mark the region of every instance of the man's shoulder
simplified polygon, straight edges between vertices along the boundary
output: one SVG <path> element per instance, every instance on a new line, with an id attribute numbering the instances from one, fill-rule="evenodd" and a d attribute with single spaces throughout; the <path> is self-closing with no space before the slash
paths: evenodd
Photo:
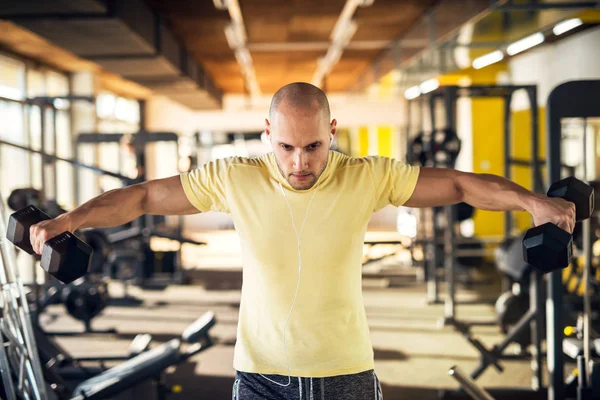
<path id="1" fill-rule="evenodd" d="M 360 156 L 360 157 L 345 155 L 347 154 L 337 153 L 336 159 L 336 163 L 339 168 L 364 166 L 371 166 L 378 163 L 385 162 L 386 157 L 378 156 Z"/>
<path id="2" fill-rule="evenodd" d="M 251 157 L 235 156 L 227 157 L 219 159 L 214 160 L 213 162 L 221 164 L 221 166 L 229 168 L 263 168 L 267 166 L 267 155 L 263 155 L 261 156 Z"/>

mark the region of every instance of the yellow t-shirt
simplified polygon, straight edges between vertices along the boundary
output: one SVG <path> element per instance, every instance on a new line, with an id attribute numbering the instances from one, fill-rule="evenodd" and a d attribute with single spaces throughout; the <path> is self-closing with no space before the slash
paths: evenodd
<path id="1" fill-rule="evenodd" d="M 255 373 L 288 375 L 282 337 L 282 331 L 296 292 L 299 275 L 300 282 L 297 298 L 286 331 L 286 349 L 292 376 L 323 377 L 357 373 L 374 368 L 374 356 L 362 297 L 361 274 L 364 237 L 371 214 L 387 205 L 401 206 L 410 198 L 416 185 L 419 169 L 393 159 L 376 156 L 357 158 L 330 151 L 326 168 L 312 189 L 294 190 L 282 175 L 276 164 L 273 153 L 254 158 L 233 157 L 209 162 L 198 169 L 180 175 L 187 199 L 202 212 L 213 210 L 230 213 L 241 241 L 243 268 L 243 281 L 233 367 L 239 371 Z M 316 189 L 301 237 L 302 270 L 299 274 L 297 240 L 288 206 L 279 186 L 279 181 L 283 185 L 299 234 L 310 199 Z"/>

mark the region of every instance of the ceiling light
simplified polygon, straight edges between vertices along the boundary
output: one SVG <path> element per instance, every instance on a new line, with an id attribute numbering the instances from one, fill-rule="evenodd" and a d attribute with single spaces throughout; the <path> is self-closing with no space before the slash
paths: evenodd
<path id="1" fill-rule="evenodd" d="M 545 38 L 541 31 L 532 35 L 526 37 L 513 43 L 507 47 L 507 53 L 512 56 L 531 48 L 540 44 L 544 42 Z"/>
<path id="2" fill-rule="evenodd" d="M 553 31 L 554 35 L 558 36 L 579 26 L 583 24 L 582 20 L 579 18 L 574 18 L 572 19 L 566 20 L 559 23 L 554 26 Z"/>
<path id="3" fill-rule="evenodd" d="M 423 94 L 428 93 L 435 90 L 439 87 L 439 82 L 437 79 L 433 78 L 434 79 L 430 79 L 423 82 L 419 85 L 420 92 Z"/>
<path id="4" fill-rule="evenodd" d="M 482 56 L 475 59 L 472 63 L 473 68 L 477 69 L 477 70 L 500 61 L 504 58 L 504 56 L 501 50 L 497 50 Z"/>
<path id="5" fill-rule="evenodd" d="M 416 98 L 421 94 L 419 86 L 413 86 L 409 88 L 404 92 L 404 96 L 407 100 L 411 100 Z"/>

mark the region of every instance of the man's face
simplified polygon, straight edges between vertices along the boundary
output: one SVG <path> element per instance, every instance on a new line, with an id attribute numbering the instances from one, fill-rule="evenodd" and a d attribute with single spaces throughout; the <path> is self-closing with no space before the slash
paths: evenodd
<path id="1" fill-rule="evenodd" d="M 266 120 L 266 128 L 267 138 L 271 141 L 276 162 L 282 174 L 293 188 L 297 190 L 311 189 L 327 166 L 330 142 L 330 133 L 335 134 L 336 121 L 329 122 L 325 117 L 320 109 L 295 109 L 287 106 L 284 101 L 270 121 Z"/>

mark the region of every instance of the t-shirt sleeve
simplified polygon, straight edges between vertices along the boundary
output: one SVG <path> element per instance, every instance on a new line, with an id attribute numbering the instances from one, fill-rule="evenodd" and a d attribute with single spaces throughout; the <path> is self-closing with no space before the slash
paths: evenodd
<path id="1" fill-rule="evenodd" d="M 371 169 L 374 187 L 374 211 L 377 211 L 388 205 L 392 205 L 398 207 L 403 205 L 409 200 L 413 193 L 416 186 L 420 170 L 419 167 L 410 165 L 392 158 L 384 157 L 368 157 L 367 159 Z"/>
<path id="2" fill-rule="evenodd" d="M 230 159 L 219 159 L 207 163 L 197 169 L 184 173 L 180 174 L 180 178 L 182 183 L 185 194 L 190 203 L 196 207 L 200 212 L 215 211 L 230 213 L 226 193 L 226 187 L 227 171 L 230 164 Z"/>

